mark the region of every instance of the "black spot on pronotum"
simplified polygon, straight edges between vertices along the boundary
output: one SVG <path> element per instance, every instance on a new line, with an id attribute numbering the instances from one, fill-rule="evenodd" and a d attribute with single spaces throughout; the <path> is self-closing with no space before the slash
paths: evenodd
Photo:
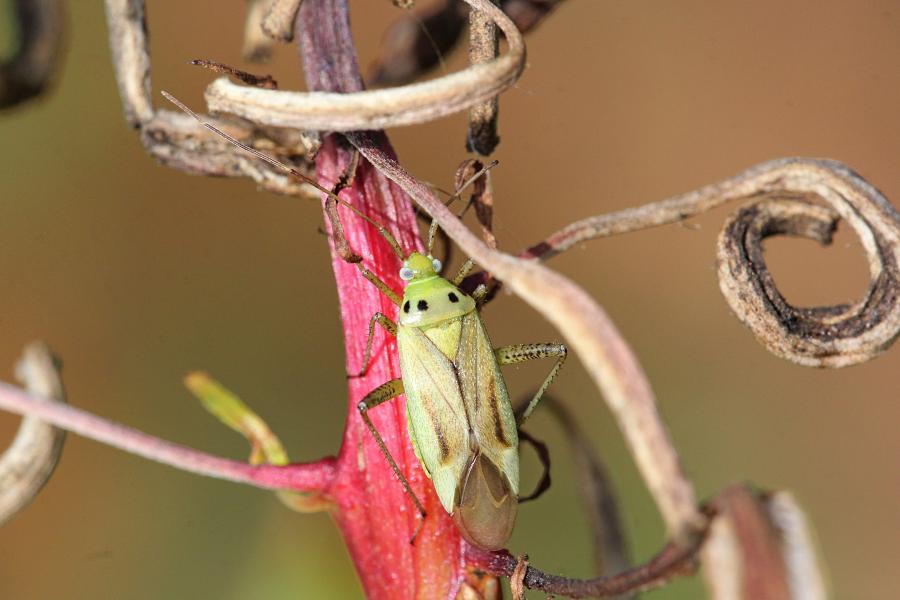
<path id="1" fill-rule="evenodd" d="M 409 313 L 410 309 L 410 303 L 408 300 L 404 303 L 403 308 L 404 313 Z"/>
<path id="2" fill-rule="evenodd" d="M 419 300 L 417 304 L 417 306 L 418 310 L 423 311 L 427 310 L 428 309 L 428 305 L 427 301 L 423 300 Z"/>
<path id="3" fill-rule="evenodd" d="M 453 303 L 457 303 L 459 300 L 458 296 L 453 292 L 450 292 L 448 295 L 449 300 Z"/>

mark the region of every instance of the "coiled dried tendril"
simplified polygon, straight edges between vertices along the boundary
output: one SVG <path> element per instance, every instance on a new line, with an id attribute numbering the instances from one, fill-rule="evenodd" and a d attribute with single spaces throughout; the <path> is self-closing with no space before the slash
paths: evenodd
<path id="1" fill-rule="evenodd" d="M 734 313 L 769 351 L 776 355 L 805 366 L 838 368 L 863 362 L 883 352 L 900 333 L 900 215 L 875 188 L 845 166 L 833 161 L 791 161 L 765 173 L 758 182 L 758 200 L 742 209 L 728 220 L 718 240 L 719 286 Z M 840 218 L 846 220 L 858 237 L 865 251 L 870 273 L 869 289 L 861 300 L 845 304 L 807 308 L 796 307 L 787 302 L 776 286 L 764 260 L 762 241 L 773 235 L 801 236 L 828 244 Z M 825 207 L 810 201 L 824 202 Z"/>
<path id="2" fill-rule="evenodd" d="M 721 290 L 734 313 L 771 353 L 805 366 L 838 368 L 872 359 L 891 345 L 900 333 L 900 215 L 890 202 L 862 177 L 838 161 L 806 158 L 783 158 L 759 164 L 721 182 L 657 202 L 579 220 L 520 253 L 519 257 L 546 260 L 584 241 L 682 221 L 736 199 L 754 201 L 727 221 L 718 243 L 719 280 Z M 773 235 L 796 235 L 828 244 L 840 218 L 846 220 L 857 235 L 866 253 L 870 274 L 870 287 L 864 298 L 854 303 L 802 309 L 789 304 L 777 289 L 763 257 L 762 240 Z"/>

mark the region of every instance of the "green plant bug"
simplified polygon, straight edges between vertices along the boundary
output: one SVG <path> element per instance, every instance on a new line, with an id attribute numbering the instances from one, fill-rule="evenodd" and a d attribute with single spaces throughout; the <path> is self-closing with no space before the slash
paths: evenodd
<path id="1" fill-rule="evenodd" d="M 399 277 L 406 282 L 402 299 L 389 294 L 399 307 L 397 323 L 379 312 L 372 316 L 361 375 L 368 367 L 376 322 L 397 339 L 402 378 L 386 382 L 368 394 L 359 404 L 360 413 L 423 516 L 424 511 L 368 417 L 367 411 L 405 392 L 409 434 L 417 457 L 434 485 L 442 505 L 468 542 L 487 550 L 504 548 L 514 526 L 519 498 L 518 427 L 530 416 L 547 387 L 552 383 L 567 355 L 565 345 L 552 343 L 515 345 L 493 348 L 478 311 L 486 291 L 482 286 L 468 296 L 458 287 L 475 264 L 468 260 L 451 281 L 440 276 L 441 264 L 429 254 L 414 252 L 404 256 L 396 242 L 381 228 L 382 233 L 403 262 Z M 556 363 L 517 421 L 499 366 L 545 357 L 557 357 Z M 436 228 L 434 222 L 429 232 L 429 250 L 432 246 Z M 379 280 L 375 284 L 383 290 L 387 285 Z"/>
<path id="2" fill-rule="evenodd" d="M 375 388 L 357 405 L 360 415 L 424 520 L 426 515 L 423 505 L 412 490 L 367 413 L 379 405 L 405 393 L 409 434 L 416 454 L 427 476 L 431 479 L 443 508 L 450 514 L 466 541 L 489 551 L 503 548 L 511 535 L 519 502 L 519 427 L 529 417 L 568 356 L 566 346 L 558 343 L 522 344 L 493 348 L 478 311 L 488 291 L 482 284 L 469 296 L 458 287 L 475 265 L 468 259 L 451 281 L 440 275 L 442 264 L 430 255 L 438 225 L 432 221 L 428 236 L 428 253 L 404 253 L 396 239 L 382 226 L 322 185 L 278 160 L 243 143 L 207 122 L 165 91 L 165 97 L 210 130 L 249 153 L 311 185 L 376 227 L 402 262 L 400 278 L 406 282 L 402 298 L 358 260 L 351 260 L 365 277 L 398 306 L 397 322 L 378 312 L 370 320 L 361 376 L 370 362 L 374 329 L 377 323 L 397 339 L 402 375 Z M 500 366 L 548 357 L 558 359 L 518 419 L 514 414 Z"/>

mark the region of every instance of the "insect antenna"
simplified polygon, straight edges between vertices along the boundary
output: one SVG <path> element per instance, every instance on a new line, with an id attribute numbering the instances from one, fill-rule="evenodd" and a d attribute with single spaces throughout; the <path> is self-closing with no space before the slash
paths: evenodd
<path id="1" fill-rule="evenodd" d="M 235 146 L 276 168 L 314 187 L 319 191 L 325 194 L 331 199 L 349 209 L 355 214 L 376 228 L 381 236 L 387 241 L 396 255 L 401 261 L 407 257 L 396 239 L 385 226 L 372 219 L 360 210 L 330 190 L 322 186 L 319 182 L 271 156 L 244 143 L 206 121 L 199 115 L 168 92 L 161 91 L 162 95 L 181 110 L 195 119 L 204 127 L 223 138 Z"/>
<path id="2" fill-rule="evenodd" d="M 443 205 L 449 206 L 455 201 L 460 199 L 462 192 L 490 170 L 499 164 L 499 160 L 494 160 L 484 166 L 458 186 L 455 191 Z M 438 227 L 437 221 L 432 219 L 428 232 L 427 243 L 427 251 L 429 255 L 431 254 Z M 457 217 L 462 217 L 472 203 L 468 203 Z"/>

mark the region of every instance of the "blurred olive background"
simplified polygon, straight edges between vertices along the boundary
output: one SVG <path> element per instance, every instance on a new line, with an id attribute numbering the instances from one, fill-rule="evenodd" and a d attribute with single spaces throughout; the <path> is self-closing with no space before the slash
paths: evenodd
<path id="1" fill-rule="evenodd" d="M 108 57 L 104 16 L 99 2 L 71 2 L 65 66 L 53 91 L 38 101 L 0 115 L 0 282 L 0 378 L 9 381 L 22 345 L 33 338 L 46 338 L 63 358 L 71 403 L 106 417 L 224 456 L 246 457 L 245 441 L 207 416 L 180 384 L 187 370 L 205 368 L 243 396 L 278 432 L 296 461 L 337 452 L 344 417 L 344 372 L 341 333 L 320 214 L 313 204 L 256 191 L 252 182 L 192 177 L 154 164 L 124 123 Z M 730 3 L 571 0 L 528 38 L 529 66 L 519 84 L 503 96 L 496 188 L 496 229 L 503 248 L 516 250 L 579 218 L 660 199 L 724 178 L 763 160 L 794 155 L 840 158 L 900 203 L 900 5 L 891 0 Z M 717 288 L 713 243 L 731 205 L 690 223 L 584 244 L 551 264 L 584 285 L 610 313 L 644 364 L 680 454 L 702 498 L 737 480 L 794 492 L 812 519 L 835 598 L 884 598 L 900 586 L 897 562 L 900 525 L 899 346 L 869 364 L 833 372 L 805 369 L 768 355 L 731 314 Z M 350 561 L 328 516 L 292 514 L 264 491 L 192 476 L 71 436 L 56 474 L 34 504 L 0 530 L 0 599 L 55 598 L 360 598 Z M 201 56 L 238 65 L 244 4 L 207 1 L 150 5 L 154 93 L 166 88 L 196 108 L 210 75 L 186 64 Z M 542 500 L 524 507 L 510 547 L 549 571 L 591 576 L 589 541 L 563 433 L 547 413 L 539 411 L 529 429 L 552 444 L 555 485 Z M 661 522 L 604 403 L 576 359 L 570 361 L 554 389 L 587 429 L 612 471 L 635 560 L 645 559 L 664 543 Z M 855 237 L 843 226 L 832 248 L 781 238 L 767 243 L 770 266 L 790 302 L 811 305 L 852 300 L 866 290 L 866 266 Z M 465 118 L 390 132 L 402 160 L 412 173 L 446 187 L 464 153 Z M 557 339 L 556 332 L 513 296 L 501 295 L 484 313 L 496 344 Z M 382 30 L 398 13 L 387 0 L 351 2 L 363 65 L 372 62 Z M 303 87 L 294 48 L 283 46 L 268 67 L 286 89 Z M 522 393 L 544 377 L 548 364 L 508 369 L 512 391 Z M 653 598 L 703 598 L 697 577 L 648 595 Z M 0 440 L 10 440 L 19 419 L 0 414 Z M 524 481 L 535 481 L 538 471 L 528 453 Z M 449 70 L 461 67 L 465 52 L 449 57 Z M 9 26 L 0 28 L 8 51 Z"/>

